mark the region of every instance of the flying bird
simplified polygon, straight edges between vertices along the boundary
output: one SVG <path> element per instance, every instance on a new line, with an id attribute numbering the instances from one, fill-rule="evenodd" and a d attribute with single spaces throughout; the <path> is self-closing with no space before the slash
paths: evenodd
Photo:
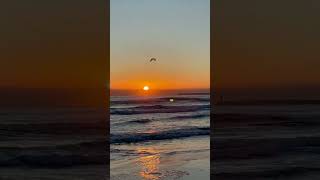
<path id="1" fill-rule="evenodd" d="M 152 58 L 151 57 L 150 62 L 155 61 L 156 61 L 156 58 Z"/>

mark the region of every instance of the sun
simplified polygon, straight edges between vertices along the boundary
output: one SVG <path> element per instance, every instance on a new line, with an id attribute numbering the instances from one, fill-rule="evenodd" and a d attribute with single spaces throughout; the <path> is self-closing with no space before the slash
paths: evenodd
<path id="1" fill-rule="evenodd" d="M 144 86 L 143 89 L 144 91 L 148 91 L 149 90 L 149 86 Z"/>

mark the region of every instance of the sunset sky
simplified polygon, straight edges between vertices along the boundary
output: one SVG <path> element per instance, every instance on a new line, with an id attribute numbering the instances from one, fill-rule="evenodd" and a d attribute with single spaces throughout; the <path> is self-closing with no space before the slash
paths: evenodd
<path id="1" fill-rule="evenodd" d="M 147 85 L 152 89 L 160 89 L 209 88 L 210 84 L 210 9 L 209 0 L 111 0 L 111 21 L 110 25 L 111 31 L 111 63 L 111 89 L 140 89 Z M 157 58 L 156 62 L 148 62 L 152 57 Z"/>

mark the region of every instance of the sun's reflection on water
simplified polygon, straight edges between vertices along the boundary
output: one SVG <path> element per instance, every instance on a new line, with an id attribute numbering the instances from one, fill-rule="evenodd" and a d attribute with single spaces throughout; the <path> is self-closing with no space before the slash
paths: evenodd
<path id="1" fill-rule="evenodd" d="M 159 151 L 154 148 L 150 147 L 140 147 L 136 149 L 137 153 L 139 154 L 138 163 L 141 167 L 141 169 L 139 173 L 142 178 L 146 180 L 156 180 L 160 179 L 161 175 L 160 171 L 159 170 L 160 159 L 160 155 Z"/>

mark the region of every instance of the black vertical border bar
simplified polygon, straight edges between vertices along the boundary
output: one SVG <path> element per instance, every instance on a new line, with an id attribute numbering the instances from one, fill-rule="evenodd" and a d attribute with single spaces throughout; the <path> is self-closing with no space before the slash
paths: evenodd
<path id="1" fill-rule="evenodd" d="M 213 81 L 214 77 L 213 78 L 214 56 L 214 12 L 214 0 L 210 0 L 210 44 L 210 179 L 213 179 L 213 168 L 214 164 L 213 151 L 213 146 L 214 124 L 214 115 L 213 111 L 214 99 L 214 85 Z"/>
<path id="2" fill-rule="evenodd" d="M 106 86 L 105 90 L 106 100 L 106 141 L 107 142 L 106 146 L 107 160 L 106 158 L 107 164 L 107 170 L 106 168 L 107 174 L 107 179 L 109 180 L 110 178 L 110 0 L 105 0 L 105 8 L 106 6 L 105 13 L 106 20 L 105 29 L 105 34 L 106 52 L 105 52 L 107 64 L 106 71 Z"/>

